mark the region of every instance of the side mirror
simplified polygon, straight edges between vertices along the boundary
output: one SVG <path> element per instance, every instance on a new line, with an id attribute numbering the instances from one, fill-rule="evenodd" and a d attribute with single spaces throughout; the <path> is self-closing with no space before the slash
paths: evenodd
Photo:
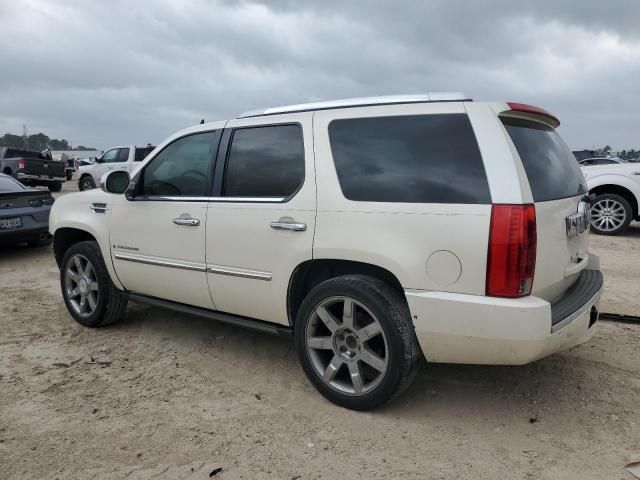
<path id="1" fill-rule="evenodd" d="M 101 179 L 101 186 L 102 190 L 108 193 L 121 194 L 125 192 L 129 186 L 130 182 L 130 174 L 126 171 L 120 170 L 117 170 L 106 173 Z"/>

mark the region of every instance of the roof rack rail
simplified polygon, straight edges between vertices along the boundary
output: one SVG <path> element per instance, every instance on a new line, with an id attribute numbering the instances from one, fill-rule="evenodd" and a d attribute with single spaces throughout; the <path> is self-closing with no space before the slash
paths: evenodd
<path id="1" fill-rule="evenodd" d="M 395 95 L 354 98 L 299 104 L 246 111 L 236 118 L 244 118 L 279 114 L 286 113 L 332 109 L 380 105 L 438 102 L 465 101 L 473 101 L 463 93 L 459 92 L 430 92 L 426 94 Z"/>

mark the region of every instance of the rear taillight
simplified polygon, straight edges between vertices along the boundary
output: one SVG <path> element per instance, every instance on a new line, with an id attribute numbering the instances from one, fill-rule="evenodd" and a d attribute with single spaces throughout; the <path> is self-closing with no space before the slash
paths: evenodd
<path id="1" fill-rule="evenodd" d="M 487 265 L 486 288 L 486 295 L 491 296 L 515 298 L 530 295 L 532 287 L 535 269 L 537 240 L 535 208 L 533 204 L 523 205 L 515 205 L 493 204 L 492 209 Z"/>
<path id="2" fill-rule="evenodd" d="M 25 168 L 25 161 L 23 159 L 19 159 L 18 162 L 18 169 L 24 170 Z"/>

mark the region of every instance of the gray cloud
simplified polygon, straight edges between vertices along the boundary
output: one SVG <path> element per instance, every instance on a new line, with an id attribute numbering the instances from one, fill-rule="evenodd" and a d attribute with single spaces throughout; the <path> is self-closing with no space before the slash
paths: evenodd
<path id="1" fill-rule="evenodd" d="M 637 129 L 640 124 L 640 31 L 637 27 L 640 7 L 638 0 L 526 1 L 419 1 L 411 2 L 265 1 L 261 3 L 204 0 L 139 2 L 74 0 L 62 4 L 40 0 L 13 2 L 0 0 L 3 40 L 0 45 L 0 131 L 19 132 L 23 123 L 31 130 L 100 147 L 126 143 L 158 142 L 174 131 L 199 121 L 231 118 L 242 111 L 265 106 L 353 96 L 460 90 L 478 100 L 516 100 L 540 105 L 556 113 L 562 121 L 561 133 L 573 149 L 608 143 L 617 148 L 639 147 Z"/>

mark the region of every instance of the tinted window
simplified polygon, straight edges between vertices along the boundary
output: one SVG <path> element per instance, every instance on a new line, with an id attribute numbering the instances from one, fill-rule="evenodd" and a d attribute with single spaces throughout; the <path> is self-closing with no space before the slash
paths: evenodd
<path id="1" fill-rule="evenodd" d="M 600 160 L 596 163 L 599 165 L 604 165 L 617 164 L 620 163 L 612 160 Z"/>
<path id="2" fill-rule="evenodd" d="M 21 184 L 9 177 L 0 176 L 0 192 L 13 192 L 23 190 L 26 188 Z"/>
<path id="3" fill-rule="evenodd" d="M 587 166 L 592 165 L 594 164 L 594 160 L 585 160 L 581 162 L 580 161 L 580 165 Z"/>
<path id="4" fill-rule="evenodd" d="M 147 147 L 143 148 L 136 148 L 135 153 L 134 161 L 136 162 L 144 160 L 153 150 L 156 147 Z"/>
<path id="5" fill-rule="evenodd" d="M 228 158 L 223 191 L 224 196 L 241 197 L 287 197 L 293 194 L 303 182 L 304 176 L 304 151 L 301 126 L 296 125 L 274 126 L 238 129 L 234 132 Z"/>
<path id="6" fill-rule="evenodd" d="M 14 158 L 18 157 L 27 158 L 41 158 L 40 153 L 38 152 L 8 148 L 4 158 Z"/>
<path id="7" fill-rule="evenodd" d="M 328 127 L 332 152 L 341 188 L 346 198 L 357 201 L 426 203 L 490 203 L 491 199 L 483 163 L 470 122 L 466 114 L 440 114 L 429 115 L 359 118 L 332 121 Z"/>
<path id="8" fill-rule="evenodd" d="M 532 192 L 534 201 L 545 201 L 574 196 L 587 192 L 585 181 L 572 153 L 554 129 L 541 123 L 525 120 L 510 118 L 501 118 L 518 152 L 527 175 Z"/>
<path id="9" fill-rule="evenodd" d="M 181 138 L 173 142 L 158 154 L 145 168 L 142 177 L 142 184 L 140 193 L 145 196 L 208 196 L 210 192 L 210 175 L 213 158 L 217 149 L 220 132 L 207 132 Z"/>
<path id="10" fill-rule="evenodd" d="M 113 163 L 117 161 L 119 149 L 112 149 L 108 151 L 101 157 L 101 159 L 102 163 Z"/>
<path id="11" fill-rule="evenodd" d="M 118 153 L 117 162 L 125 162 L 128 160 L 130 148 L 121 148 Z"/>

